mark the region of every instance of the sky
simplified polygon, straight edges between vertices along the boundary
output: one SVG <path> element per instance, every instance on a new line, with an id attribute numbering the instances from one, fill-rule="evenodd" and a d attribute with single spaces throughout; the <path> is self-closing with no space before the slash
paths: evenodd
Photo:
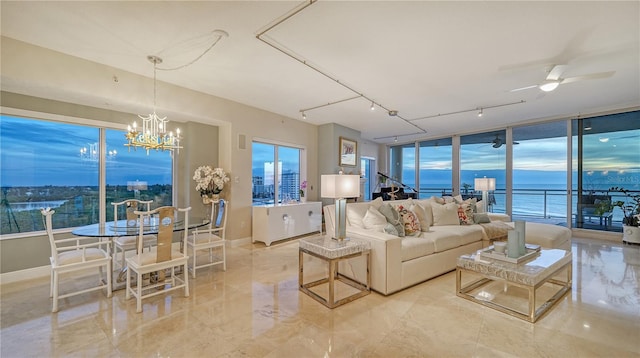
<path id="1" fill-rule="evenodd" d="M 36 120 L 28 120 L 2 115 L 0 119 L 0 186 L 41 186 L 45 185 L 64 186 L 98 186 L 98 164 L 89 160 L 81 160 L 80 149 L 84 147 L 89 148 L 91 144 L 98 142 L 99 130 L 96 128 L 72 124 L 65 124 Z M 107 185 L 126 185 L 127 181 L 145 180 L 150 184 L 171 184 L 171 158 L 168 152 L 151 152 L 148 156 L 144 150 L 129 151 L 125 145 L 124 131 L 108 129 L 107 134 L 107 150 L 116 150 L 115 159 L 107 162 Z"/>
<path id="2" fill-rule="evenodd" d="M 99 129 L 80 125 L 56 123 L 38 120 L 27 120 L 1 115 L 0 120 L 0 186 L 84 185 L 93 187 L 98 184 L 97 163 L 80 159 L 80 149 L 98 141 Z M 602 135 L 586 135 L 584 142 L 585 152 L 589 154 L 584 159 L 584 169 L 594 182 L 605 180 L 620 182 L 638 186 L 640 171 L 640 130 L 607 133 L 606 138 Z M 127 181 L 145 180 L 150 184 L 171 184 L 171 158 L 168 152 L 151 152 L 148 156 L 144 150 L 130 151 L 125 146 L 124 131 L 107 130 L 107 150 L 117 150 L 116 158 L 107 162 L 107 184 L 126 185 Z M 557 178 L 563 178 L 566 166 L 566 138 L 551 138 L 550 139 L 521 141 L 513 147 L 514 169 L 517 173 L 530 170 L 531 177 L 519 176 L 524 180 L 535 182 Z M 504 170 L 506 147 L 493 148 L 490 143 L 462 145 L 461 152 L 462 179 L 466 181 L 468 175 L 483 175 L 497 168 Z M 438 148 L 426 147 L 421 157 L 428 157 L 420 165 L 421 171 L 451 169 L 451 145 Z M 279 146 L 279 161 L 283 163 L 283 171 L 297 167 L 299 162 L 299 149 Z M 274 161 L 274 144 L 254 143 L 252 147 L 253 162 Z M 413 163 L 415 156 L 413 148 L 403 151 L 403 175 L 413 178 Z M 254 166 L 254 173 L 259 175 L 262 168 Z M 534 172 L 540 179 L 533 180 Z"/>

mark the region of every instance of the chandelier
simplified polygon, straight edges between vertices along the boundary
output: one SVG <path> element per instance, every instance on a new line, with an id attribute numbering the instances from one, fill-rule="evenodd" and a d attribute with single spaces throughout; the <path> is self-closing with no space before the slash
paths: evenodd
<path id="1" fill-rule="evenodd" d="M 80 148 L 80 160 L 88 162 L 98 162 L 99 158 L 98 143 L 94 142 L 95 143 L 88 143 L 88 148 L 84 147 Z M 118 152 L 114 149 L 108 150 L 106 157 L 107 162 L 115 161 Z"/>
<path id="2" fill-rule="evenodd" d="M 176 129 L 176 135 L 171 131 L 167 132 L 167 122 L 166 117 L 159 117 L 156 113 L 156 79 L 157 65 L 163 62 L 160 57 L 150 55 L 146 57 L 154 66 L 154 87 L 153 112 L 147 116 L 137 115 L 142 121 L 142 127 L 141 131 L 134 120 L 133 125 L 129 125 L 125 136 L 128 141 L 124 145 L 135 150 L 139 147 L 145 149 L 148 155 L 150 150 L 167 150 L 172 153 L 176 148 L 179 153 L 180 145 L 180 129 Z"/>

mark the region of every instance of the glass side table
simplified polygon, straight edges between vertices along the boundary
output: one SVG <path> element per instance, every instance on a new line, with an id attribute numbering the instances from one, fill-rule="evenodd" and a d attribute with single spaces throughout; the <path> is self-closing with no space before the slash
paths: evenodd
<path id="1" fill-rule="evenodd" d="M 299 240 L 299 289 L 322 304 L 329 308 L 334 308 L 366 295 L 370 294 L 370 284 L 371 280 L 370 267 L 371 262 L 370 243 L 364 240 L 351 239 L 340 241 L 333 240 L 328 236 L 321 236 L 319 237 L 303 238 Z M 303 254 L 307 254 L 325 261 L 329 264 L 329 276 L 309 283 L 304 283 L 303 272 L 304 274 L 303 261 Z M 338 263 L 340 261 L 362 256 L 366 254 L 366 283 L 359 282 L 343 275 L 338 272 Z M 355 288 L 357 292 L 346 297 L 336 300 L 335 293 L 335 281 L 339 281 Z M 317 293 L 311 290 L 311 288 L 328 282 L 328 298 L 323 297 Z"/>

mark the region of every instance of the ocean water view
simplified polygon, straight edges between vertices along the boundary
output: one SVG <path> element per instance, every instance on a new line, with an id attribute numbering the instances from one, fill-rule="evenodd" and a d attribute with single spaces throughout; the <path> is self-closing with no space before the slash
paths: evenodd
<path id="1" fill-rule="evenodd" d="M 513 192 L 511 213 L 513 217 L 526 218 L 549 219 L 555 222 L 567 222 L 567 197 L 566 184 L 556 184 L 530 183 L 526 184 L 514 185 Z M 640 175 L 633 175 L 631 180 L 626 180 L 622 183 L 612 183 L 608 182 L 596 184 L 592 182 L 588 185 L 589 189 L 583 189 L 583 196 L 590 195 L 609 197 L 612 203 L 625 200 L 624 195 L 618 192 L 612 192 L 608 190 L 614 186 L 623 187 L 628 190 L 640 192 Z M 493 213 L 506 213 L 506 190 L 498 183 L 493 195 L 495 202 L 490 209 Z M 440 196 L 444 193 L 450 193 L 451 189 L 445 186 L 433 185 L 424 185 L 419 188 L 420 198 L 428 198 L 432 196 Z M 577 212 L 578 195 L 577 189 L 573 188 L 571 200 L 571 220 L 575 223 Z M 621 226 L 623 214 L 619 207 L 614 207 L 611 212 L 613 225 Z M 474 192 L 470 187 L 467 192 L 468 195 L 474 194 L 479 197 L 482 193 Z M 585 221 L 599 223 L 598 218 L 585 218 Z M 411 183 L 404 183 L 411 187 L 416 187 Z M 460 191 L 464 193 L 464 188 Z"/>

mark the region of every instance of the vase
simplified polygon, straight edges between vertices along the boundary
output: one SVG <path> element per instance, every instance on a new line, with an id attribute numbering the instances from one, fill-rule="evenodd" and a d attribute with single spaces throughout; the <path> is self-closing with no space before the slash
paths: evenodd
<path id="1" fill-rule="evenodd" d="M 625 243 L 629 243 L 640 244 L 640 227 L 625 225 L 623 225 L 623 242 Z"/>
<path id="2" fill-rule="evenodd" d="M 519 252 L 519 233 L 515 230 L 508 230 L 507 251 L 507 256 L 510 258 L 518 258 L 521 256 Z"/>
<path id="3" fill-rule="evenodd" d="M 300 198 L 300 202 L 302 203 L 306 203 L 307 199 L 305 196 L 301 196 Z"/>
<path id="4" fill-rule="evenodd" d="M 218 202 L 220 199 L 220 198 L 219 194 L 211 194 L 207 195 L 204 195 L 202 196 L 203 204 L 208 205 L 212 203 Z"/>

